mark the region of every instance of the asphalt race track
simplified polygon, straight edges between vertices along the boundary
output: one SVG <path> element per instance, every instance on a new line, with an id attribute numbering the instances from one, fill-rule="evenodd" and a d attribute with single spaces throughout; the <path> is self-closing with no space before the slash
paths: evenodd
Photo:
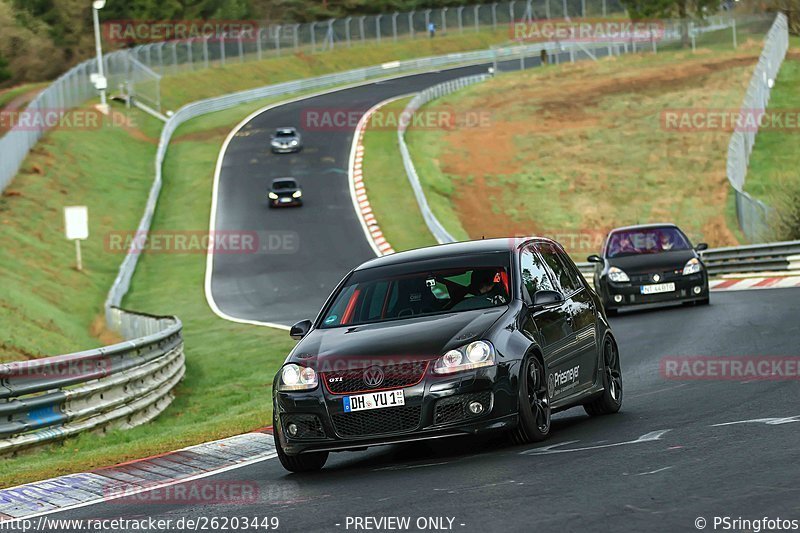
<path id="1" fill-rule="evenodd" d="M 442 440 L 434 445 L 405 445 L 334 454 L 320 473 L 289 476 L 275 459 L 215 476 L 206 481 L 257 482 L 260 504 L 187 506 L 112 503 L 51 515 L 56 518 L 263 516 L 278 516 L 283 531 L 346 531 L 347 516 L 410 516 L 413 524 L 420 517 L 451 517 L 454 531 L 696 531 L 694 521 L 701 516 L 711 524 L 714 515 L 750 518 L 800 516 L 800 413 L 797 381 L 672 381 L 660 376 L 661 359 L 673 356 L 799 356 L 800 289 L 771 289 L 714 294 L 709 307 L 678 307 L 614 317 L 612 324 L 620 343 L 626 396 L 621 414 L 591 419 L 578 408 L 556 415 L 549 441 L 527 447 L 512 446 L 502 438 Z"/>
<path id="2" fill-rule="evenodd" d="M 215 254 L 211 279 L 211 293 L 219 309 L 228 316 L 240 319 L 288 325 L 315 316 L 327 296 L 350 269 L 375 256 L 367 241 L 353 207 L 347 174 L 354 129 L 309 129 L 303 127 L 304 111 L 342 110 L 363 113 L 378 103 L 392 97 L 415 92 L 450 79 L 486 72 L 489 65 L 481 65 L 399 78 L 327 94 L 276 107 L 255 117 L 233 138 L 224 155 L 219 180 L 215 231 L 220 234 L 257 232 L 267 249 L 254 254 Z M 296 177 L 303 188 L 304 207 L 268 209 L 266 188 L 272 179 L 286 176 Z M 304 148 L 299 154 L 270 154 L 270 135 L 277 126 L 300 126 Z M 504 70 L 518 68 L 518 60 L 502 65 Z M 537 66 L 537 60 L 528 60 L 528 66 Z"/>
<path id="3" fill-rule="evenodd" d="M 275 458 L 206 478 L 206 482 L 256 483 L 260 502 L 254 505 L 184 505 L 155 503 L 145 494 L 139 504 L 111 502 L 54 514 L 51 518 L 85 518 L 279 517 L 281 531 L 357 531 L 347 517 L 411 517 L 411 531 L 451 530 L 469 532 L 518 531 L 697 531 L 696 523 L 712 531 L 714 517 L 747 518 L 800 518 L 800 414 L 797 380 L 669 380 L 661 371 L 664 358 L 694 356 L 753 357 L 800 356 L 800 288 L 713 293 L 711 306 L 670 308 L 626 314 L 611 320 L 620 345 L 625 397 L 621 414 L 591 419 L 579 408 L 555 416 L 550 439 L 534 446 L 511 446 L 503 435 L 439 440 L 434 443 L 373 448 L 367 451 L 333 454 L 321 473 L 290 476 Z M 305 150 L 298 155 L 269 155 L 269 133 L 274 127 L 299 124 L 301 111 L 309 107 L 365 110 L 384 99 L 418 90 L 451 77 L 484 71 L 486 67 L 470 67 L 362 86 L 275 108 L 256 117 L 233 139 L 223 161 L 217 209 L 217 231 L 295 232 L 299 246 L 290 253 L 216 256 L 212 279 L 213 298 L 224 312 L 237 318 L 286 324 L 315 315 L 323 299 L 348 269 L 373 256 L 353 209 L 346 174 L 353 132 L 303 131 Z M 266 204 L 266 186 L 271 178 L 291 175 L 301 180 L 306 204 L 300 209 L 269 210 Z M 444 517 L 444 528 L 418 528 L 417 519 Z"/>

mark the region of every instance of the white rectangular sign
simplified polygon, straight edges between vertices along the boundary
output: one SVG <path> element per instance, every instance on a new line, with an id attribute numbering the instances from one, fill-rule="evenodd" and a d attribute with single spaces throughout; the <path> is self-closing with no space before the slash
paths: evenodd
<path id="1" fill-rule="evenodd" d="M 64 208 L 65 228 L 66 238 L 70 240 L 84 240 L 89 237 L 88 220 L 88 210 L 86 206 L 70 206 Z"/>

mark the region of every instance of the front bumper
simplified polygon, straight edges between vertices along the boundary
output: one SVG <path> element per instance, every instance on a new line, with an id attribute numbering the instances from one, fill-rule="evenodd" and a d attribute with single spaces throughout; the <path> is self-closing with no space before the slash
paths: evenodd
<path id="1" fill-rule="evenodd" d="M 604 304 L 606 309 L 615 310 L 636 306 L 645 306 L 653 304 L 680 303 L 706 300 L 709 296 L 709 285 L 706 271 L 663 281 L 675 284 L 675 290 L 670 292 L 651 294 L 642 294 L 641 289 L 644 284 L 620 283 L 605 281 L 603 291 Z M 617 301 L 616 295 L 621 297 L 621 301 Z M 699 286 L 699 292 L 696 291 Z"/>
<path id="2" fill-rule="evenodd" d="M 270 205 L 272 207 L 291 207 L 300 206 L 304 204 L 302 198 L 296 199 L 292 197 L 289 201 L 283 202 L 279 199 L 269 199 Z"/>
<path id="3" fill-rule="evenodd" d="M 321 384 L 315 391 L 301 392 L 277 392 L 274 396 L 274 435 L 280 439 L 283 450 L 290 455 L 316 451 L 336 451 L 405 442 L 472 434 L 515 426 L 517 419 L 517 397 L 510 380 L 508 366 L 498 365 L 454 376 L 442 377 L 429 374 L 419 384 L 404 388 L 405 406 L 393 407 L 348 413 L 344 412 L 343 399 L 348 394 L 332 394 Z M 473 415 L 463 407 L 472 401 L 479 401 L 486 407 L 480 415 Z M 302 428 L 295 438 L 288 436 L 285 426 L 293 422 Z"/>
<path id="4" fill-rule="evenodd" d="M 271 149 L 273 153 L 278 153 L 282 154 L 299 152 L 302 148 L 300 145 L 292 147 L 293 146 L 279 146 L 271 145 Z"/>

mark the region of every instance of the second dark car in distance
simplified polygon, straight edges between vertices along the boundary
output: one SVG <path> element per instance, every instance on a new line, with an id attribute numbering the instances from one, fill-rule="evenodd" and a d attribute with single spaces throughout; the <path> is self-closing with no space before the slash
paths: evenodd
<path id="1" fill-rule="evenodd" d="M 322 469 L 330 452 L 500 430 L 508 430 L 517 444 L 544 440 L 550 433 L 552 413 L 582 405 L 590 416 L 618 412 L 622 402 L 622 380 L 618 347 L 599 299 L 560 245 L 546 238 L 525 239 L 494 239 L 450 244 L 397 253 L 368 261 L 349 273 L 330 296 L 315 320 L 296 323 L 290 334 L 299 340 L 274 379 L 273 390 L 274 436 L 279 459 L 285 468 L 294 472 Z"/>
<path id="2" fill-rule="evenodd" d="M 609 233 L 605 241 L 601 256 L 591 255 L 587 260 L 595 264 L 594 287 L 602 299 L 607 313 L 612 314 L 626 307 L 680 302 L 685 303 L 709 304 L 709 287 L 707 271 L 699 253 L 709 247 L 703 242 L 694 247 L 687 236 L 675 224 L 648 224 L 616 228 Z"/>
<path id="3" fill-rule="evenodd" d="M 297 180 L 291 177 L 274 178 L 269 186 L 268 197 L 270 207 L 278 207 L 299 206 L 303 204 L 303 195 L 302 190 Z"/>

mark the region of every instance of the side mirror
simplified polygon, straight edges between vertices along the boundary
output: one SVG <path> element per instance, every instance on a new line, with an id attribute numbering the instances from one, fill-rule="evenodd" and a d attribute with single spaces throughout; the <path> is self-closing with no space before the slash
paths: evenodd
<path id="1" fill-rule="evenodd" d="M 598 255 L 594 254 L 587 257 L 587 261 L 591 263 L 595 263 L 602 264 L 604 260 Z"/>
<path id="2" fill-rule="evenodd" d="M 707 243 L 699 243 L 695 246 L 695 250 L 698 251 L 703 251 L 708 249 L 709 247 Z"/>
<path id="3" fill-rule="evenodd" d="M 541 307 L 554 304 L 559 303 L 563 301 L 563 297 L 561 293 L 557 291 L 549 290 L 541 290 L 536 292 L 533 298 L 533 307 Z"/>
<path id="4" fill-rule="evenodd" d="M 293 339 L 298 340 L 302 339 L 310 330 L 312 326 L 312 322 L 309 320 L 303 320 L 293 325 L 290 330 L 290 335 Z"/>

